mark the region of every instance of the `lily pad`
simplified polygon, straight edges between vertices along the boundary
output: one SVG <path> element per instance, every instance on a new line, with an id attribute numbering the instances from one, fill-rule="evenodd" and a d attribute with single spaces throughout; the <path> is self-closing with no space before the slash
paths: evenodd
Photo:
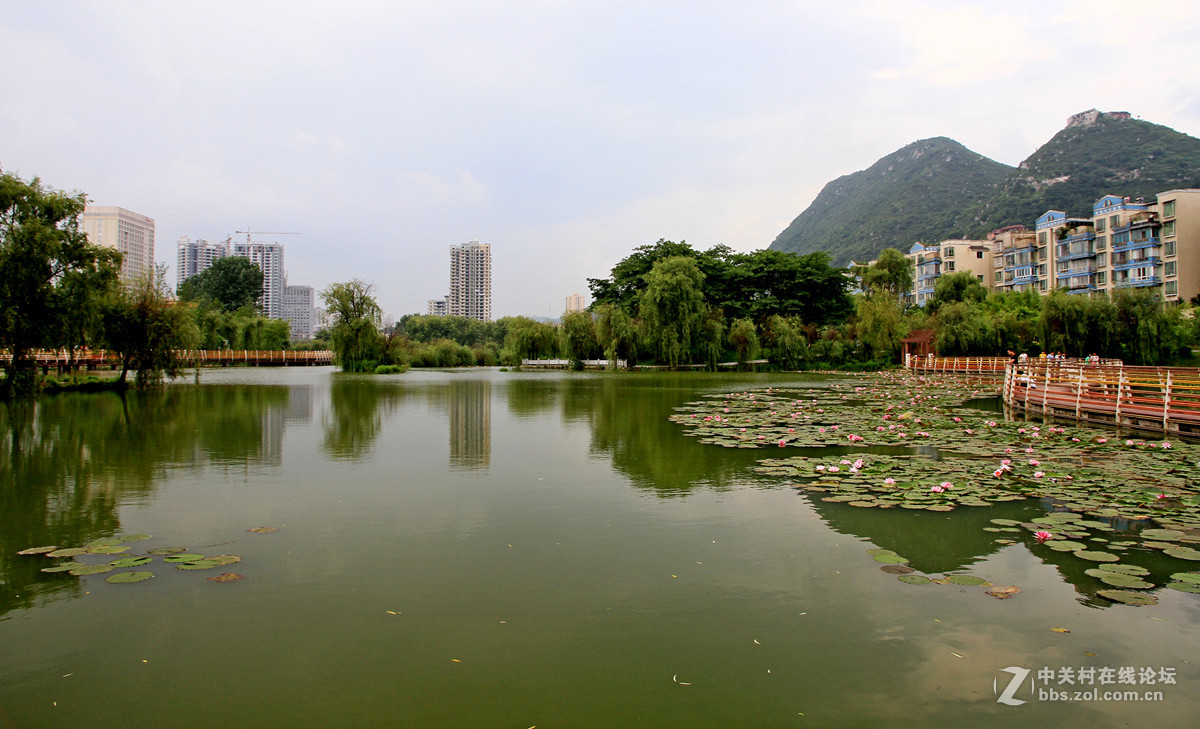
<path id="1" fill-rule="evenodd" d="M 186 549 L 182 547 L 162 547 L 148 550 L 147 551 L 148 554 L 157 556 L 178 554 L 186 551 Z"/>
<path id="2" fill-rule="evenodd" d="M 1005 599 L 1010 598 L 1022 590 L 1018 587 L 1014 585 L 1012 586 L 995 587 L 986 591 L 987 595 L 1000 599 Z"/>
<path id="3" fill-rule="evenodd" d="M 946 579 L 950 584 L 973 586 L 990 586 L 992 583 L 984 579 L 975 576 L 954 574 L 955 575 L 947 575 Z"/>
<path id="4" fill-rule="evenodd" d="M 1174 573 L 1170 576 L 1173 580 L 1200 584 L 1200 572 L 1181 572 L 1177 573 Z"/>
<path id="5" fill-rule="evenodd" d="M 875 561 L 887 564 L 903 564 L 908 562 L 908 559 L 896 554 L 881 554 L 873 557 Z"/>
<path id="6" fill-rule="evenodd" d="M 61 557 L 72 557 L 84 554 L 89 551 L 85 548 L 61 548 L 47 553 L 47 556 L 58 558 Z"/>
<path id="7" fill-rule="evenodd" d="M 153 562 L 152 558 L 144 556 L 131 556 L 116 560 L 109 563 L 113 568 L 123 568 L 140 566 Z"/>
<path id="8" fill-rule="evenodd" d="M 106 573 L 112 571 L 113 565 L 105 563 L 103 564 L 94 564 L 86 565 L 70 570 L 70 574 L 78 576 Z"/>
<path id="9" fill-rule="evenodd" d="M 1110 563 L 1106 564 L 1102 564 L 1098 567 L 1101 571 L 1118 573 L 1136 576 L 1145 576 L 1150 574 L 1149 570 L 1143 567 L 1136 565 L 1119 564 Z"/>
<path id="10" fill-rule="evenodd" d="M 1100 562 L 1114 562 L 1119 561 L 1120 557 L 1106 552 L 1088 551 L 1074 551 L 1075 556 L 1089 561 Z"/>
<path id="11" fill-rule="evenodd" d="M 1192 561 L 1200 561 L 1200 551 L 1189 547 L 1178 546 L 1169 548 L 1164 550 L 1164 554 L 1178 559 L 1182 559 Z"/>
<path id="12" fill-rule="evenodd" d="M 214 561 L 220 566 L 242 562 L 242 557 L 237 555 L 217 555 L 212 557 L 206 558 L 210 561 Z"/>
<path id="13" fill-rule="evenodd" d="M 929 578 L 924 576 L 913 574 L 902 574 L 904 575 L 899 575 L 897 579 L 908 584 L 929 584 L 933 581 Z"/>
<path id="14" fill-rule="evenodd" d="M 122 584 L 142 582 L 153 577 L 153 573 L 145 571 L 136 571 L 132 572 L 121 572 L 108 576 L 105 581 L 114 584 Z"/>
<path id="15" fill-rule="evenodd" d="M 1178 581 L 1167 583 L 1166 587 L 1179 591 L 1196 594 L 1200 594 L 1200 583 Z"/>
<path id="16" fill-rule="evenodd" d="M 130 547 L 126 546 L 110 545 L 99 545 L 101 546 L 91 547 L 86 551 L 93 554 L 117 554 L 126 552 L 130 550 Z"/>
<path id="17" fill-rule="evenodd" d="M 1129 605 L 1144 606 L 1157 604 L 1158 600 L 1152 595 L 1145 594 L 1120 590 L 1098 590 L 1097 595 L 1111 601 Z"/>
<path id="18" fill-rule="evenodd" d="M 175 565 L 177 569 L 184 570 L 197 570 L 210 569 L 223 565 L 215 560 L 203 559 L 199 559 L 191 561 L 179 563 Z"/>
<path id="19" fill-rule="evenodd" d="M 223 574 L 208 578 L 207 581 L 219 583 L 225 583 L 244 579 L 244 575 L 237 573 L 223 573 Z"/>
<path id="20" fill-rule="evenodd" d="M 880 567 L 880 570 L 886 573 L 893 574 L 908 574 L 914 572 L 914 569 L 904 564 L 886 564 Z"/>
<path id="21" fill-rule="evenodd" d="M 153 535 L 145 534 L 134 534 L 132 535 L 121 535 L 119 538 L 125 542 L 140 541 L 151 539 Z"/>
<path id="22" fill-rule="evenodd" d="M 178 563 L 189 562 L 206 558 L 205 555 L 196 553 L 178 553 L 164 558 L 163 562 L 174 563 Z"/>
<path id="23" fill-rule="evenodd" d="M 16 553 L 19 555 L 40 555 L 50 553 L 60 548 L 56 546 L 45 546 L 43 547 L 35 547 L 22 550 Z"/>
<path id="24" fill-rule="evenodd" d="M 51 567 L 42 568 L 40 572 L 47 573 L 67 572 L 77 568 L 87 566 L 86 563 L 83 563 L 75 561 L 67 561 L 55 565 Z"/>
<path id="25" fill-rule="evenodd" d="M 84 545 L 87 549 L 92 550 L 99 547 L 115 546 L 121 544 L 123 540 L 117 537 L 108 537 L 94 540 Z"/>

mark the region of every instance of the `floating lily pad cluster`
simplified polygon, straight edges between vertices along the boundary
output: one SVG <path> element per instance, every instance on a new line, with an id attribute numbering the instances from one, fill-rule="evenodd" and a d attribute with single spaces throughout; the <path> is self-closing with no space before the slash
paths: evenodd
<path id="1" fill-rule="evenodd" d="M 881 570 L 887 573 L 897 575 L 897 579 L 902 582 L 915 585 L 942 584 L 949 584 L 963 586 L 978 586 L 993 587 L 993 583 L 979 576 L 957 573 L 947 573 L 940 577 L 917 574 L 915 570 L 908 565 L 909 560 L 891 550 L 879 548 L 866 550 L 876 562 L 884 563 Z M 1004 599 L 1021 591 L 1016 585 L 989 590 L 987 594 Z"/>
<path id="2" fill-rule="evenodd" d="M 998 396 L 997 383 L 960 378 L 881 373 L 822 388 L 750 391 L 726 394 L 683 406 L 670 418 L 705 443 L 736 448 L 823 449 L 839 446 L 841 455 L 793 455 L 760 460 L 756 472 L 790 479 L 789 483 L 829 501 L 865 508 L 947 511 L 962 507 L 985 507 L 998 502 L 1040 498 L 1055 510 L 1031 523 L 992 520 L 998 543 L 1012 543 L 1025 532 L 1051 534 L 1035 543 L 1101 566 L 1113 566 L 1125 550 L 1157 550 L 1171 558 L 1200 561 L 1200 484 L 1193 478 L 1200 463 L 1200 447 L 1192 443 L 1114 435 L 1094 428 L 1008 420 L 967 405 L 968 400 Z M 1100 583 L 1127 589 L 1097 591 L 1102 598 L 1130 604 L 1146 604 L 1119 593 L 1144 588 L 1132 579 L 1139 576 L 1112 569 L 1097 577 Z M 1177 578 L 1170 586 L 1189 592 L 1199 583 Z"/>
<path id="3" fill-rule="evenodd" d="M 19 551 L 19 555 L 44 557 L 62 560 L 41 569 L 45 573 L 68 573 L 74 576 L 82 576 L 111 573 L 104 581 L 114 584 L 125 584 L 145 581 L 155 576 L 152 572 L 140 570 L 128 570 L 153 563 L 156 556 L 180 570 L 204 570 L 240 562 L 242 558 L 236 555 L 218 555 L 209 557 L 202 554 L 188 553 L 181 547 L 161 547 L 148 550 L 146 555 L 127 555 L 108 561 L 82 561 L 78 559 L 97 555 L 108 556 L 127 553 L 131 548 L 124 543 L 150 539 L 152 535 L 136 534 L 98 539 L 81 546 L 61 548 L 56 546 L 34 547 Z M 235 576 L 213 581 L 227 582 L 242 577 L 233 573 L 226 573 Z"/>

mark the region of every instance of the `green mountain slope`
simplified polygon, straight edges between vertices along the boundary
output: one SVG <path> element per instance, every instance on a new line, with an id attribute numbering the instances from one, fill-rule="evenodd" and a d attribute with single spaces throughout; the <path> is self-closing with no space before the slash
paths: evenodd
<path id="1" fill-rule="evenodd" d="M 1018 222 L 1031 226 L 1035 219 L 1048 210 L 1061 210 L 1074 217 L 1090 217 L 1093 204 L 1104 195 L 1109 194 L 1152 201 L 1158 193 L 1172 189 L 1200 187 L 1200 140 L 1164 126 L 1130 118 L 1124 114 L 1106 114 L 1094 110 L 1073 116 L 1068 125 L 1023 162 L 994 198 L 983 204 L 977 214 L 982 232 Z"/>
<path id="2" fill-rule="evenodd" d="M 870 168 L 829 182 L 814 202 L 777 237 L 770 248 L 801 253 L 823 250 L 832 254 L 835 263 L 875 258 L 882 249 L 891 246 L 905 250 L 915 241 L 933 242 L 949 238 L 982 238 L 992 229 L 1020 223 L 1031 227 L 1038 216 L 1054 208 L 1074 217 L 1090 217 L 1092 204 L 1106 194 L 1152 199 L 1157 193 L 1175 188 L 1200 187 L 1200 139 L 1120 113 L 1103 113 L 1093 110 L 1072 116 L 1067 126 L 1015 169 L 981 156 L 944 137 L 919 141 L 883 158 Z"/>
<path id="3" fill-rule="evenodd" d="M 883 158 L 866 170 L 843 176 L 827 184 L 808 209 L 802 213 L 772 242 L 771 249 L 804 253 L 822 250 L 833 253 L 835 263 L 874 258 L 885 246 L 908 247 L 913 242 L 965 236 L 979 226 L 973 214 L 1012 174 L 1013 168 L 984 157 L 946 137 L 919 140 Z"/>

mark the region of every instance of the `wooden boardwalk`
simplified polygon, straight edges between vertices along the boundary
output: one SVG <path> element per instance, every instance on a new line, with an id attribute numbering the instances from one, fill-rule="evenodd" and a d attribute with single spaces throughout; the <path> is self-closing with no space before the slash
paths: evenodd
<path id="1" fill-rule="evenodd" d="M 311 366 L 332 365 L 333 353 L 328 351 L 250 350 L 183 350 L 178 353 L 191 366 L 224 366 L 237 365 L 260 366 Z M 47 372 L 51 369 L 65 370 L 72 366 L 90 370 L 119 368 L 121 363 L 117 353 L 104 350 L 87 350 L 74 353 L 73 360 L 70 352 L 65 350 L 35 352 L 32 357 L 35 366 Z M 0 364 L 5 364 L 11 360 L 11 354 L 0 351 Z"/>
<path id="2" fill-rule="evenodd" d="M 1030 413 L 1039 413 L 1052 417 L 1152 431 L 1200 434 L 1200 371 L 1194 368 L 1138 367 L 1119 364 L 1092 364 L 1069 360 L 1057 361 L 1039 359 L 1010 365 L 1006 368 L 1002 394 L 1005 403 Z"/>

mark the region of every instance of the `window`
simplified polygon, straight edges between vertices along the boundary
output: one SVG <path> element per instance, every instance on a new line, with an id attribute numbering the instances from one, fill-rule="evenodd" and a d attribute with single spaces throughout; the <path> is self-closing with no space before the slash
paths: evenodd
<path id="1" fill-rule="evenodd" d="M 948 258 L 952 258 L 955 254 L 955 248 L 952 246 L 948 246 L 945 251 L 945 256 Z"/>
<path id="2" fill-rule="evenodd" d="M 1164 217 L 1171 217 L 1175 215 L 1175 200 L 1163 202 L 1163 213 Z"/>
<path id="3" fill-rule="evenodd" d="M 1107 253 L 1098 253 L 1095 258 L 1096 264 L 1098 267 L 1102 267 L 1106 265 L 1107 261 Z"/>
<path id="4" fill-rule="evenodd" d="M 1120 218 L 1118 215 L 1114 215 L 1109 218 L 1110 227 L 1117 228 L 1120 224 Z"/>
<path id="5" fill-rule="evenodd" d="M 1169 257 L 1176 255 L 1176 241 L 1171 240 L 1164 243 L 1164 254 Z"/>
<path id="6" fill-rule="evenodd" d="M 1106 285 L 1107 279 L 1107 275 L 1105 271 L 1101 271 L 1096 273 L 1096 281 L 1097 285 L 1101 286 Z"/>
<path id="7" fill-rule="evenodd" d="M 979 259 L 983 259 L 984 257 L 984 252 L 982 251 L 976 251 L 976 258 Z"/>
<path id="8" fill-rule="evenodd" d="M 1106 222 L 1104 218 L 1097 218 L 1095 221 L 1095 229 L 1097 233 L 1106 231 Z"/>
<path id="9" fill-rule="evenodd" d="M 1044 247 L 1038 249 L 1038 260 L 1043 261 L 1047 259 L 1047 249 Z"/>
<path id="10" fill-rule="evenodd" d="M 953 272 L 955 269 L 955 261 L 947 261 L 945 265 L 946 265 L 946 272 Z"/>
<path id="11" fill-rule="evenodd" d="M 1175 281 L 1169 281 L 1165 283 L 1164 292 L 1166 296 L 1176 296 L 1178 292 L 1178 283 Z"/>
<path id="12" fill-rule="evenodd" d="M 994 275 L 994 282 L 998 283 L 1002 282 L 1003 272 L 1001 271 L 996 271 Z"/>
<path id="13" fill-rule="evenodd" d="M 1175 236 L 1175 221 L 1171 220 L 1164 223 L 1162 227 L 1161 234 L 1164 238 L 1165 237 Z"/>
<path id="14" fill-rule="evenodd" d="M 1095 243 L 1095 250 L 1100 251 L 1105 250 L 1107 243 L 1107 236 L 1097 236 Z"/>
<path id="15" fill-rule="evenodd" d="M 1038 267 L 1038 275 L 1044 277 L 1046 274 L 1046 265 L 1041 263 Z"/>
<path id="16" fill-rule="evenodd" d="M 982 285 L 984 282 L 984 276 L 982 275 L 977 275 L 977 279 Z"/>
<path id="17" fill-rule="evenodd" d="M 1047 281 L 1043 279 L 1039 283 L 1039 288 L 1042 292 L 1047 290 Z"/>
<path id="18" fill-rule="evenodd" d="M 1045 231 L 1037 233 L 1037 241 L 1039 246 L 1045 246 L 1047 241 L 1047 237 Z"/>
<path id="19" fill-rule="evenodd" d="M 1169 277 L 1176 275 L 1177 265 L 1176 261 L 1169 261 L 1164 264 L 1164 275 Z"/>

